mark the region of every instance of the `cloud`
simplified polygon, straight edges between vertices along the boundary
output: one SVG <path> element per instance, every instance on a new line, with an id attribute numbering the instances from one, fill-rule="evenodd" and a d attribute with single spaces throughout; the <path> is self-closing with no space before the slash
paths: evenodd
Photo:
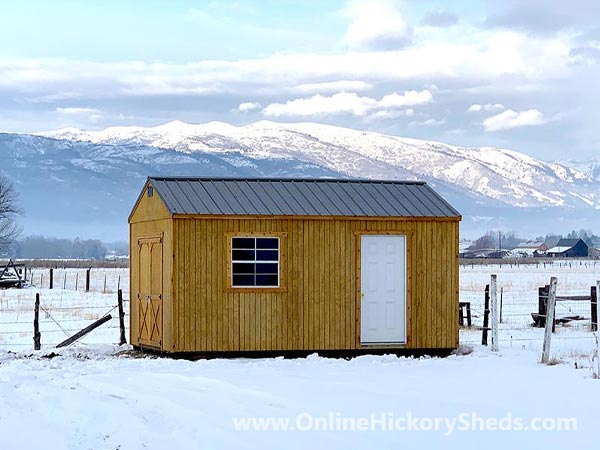
<path id="1" fill-rule="evenodd" d="M 390 0 L 376 2 L 365 0 L 352 1 L 344 11 L 345 15 L 350 17 L 351 21 L 343 40 L 348 46 L 356 48 L 395 49 L 403 47 L 410 42 L 412 35 L 411 29 L 398 9 L 397 3 Z"/>
<path id="2" fill-rule="evenodd" d="M 546 122 L 546 120 L 541 112 L 536 109 L 531 109 L 519 112 L 510 109 L 488 118 L 483 121 L 483 125 L 486 131 L 495 131 L 506 130 L 518 127 L 540 125 Z"/>
<path id="3" fill-rule="evenodd" d="M 354 93 L 341 92 L 330 96 L 323 96 L 319 94 L 309 98 L 289 100 L 285 103 L 273 103 L 266 106 L 262 111 L 264 115 L 273 117 L 288 116 L 313 116 L 335 114 L 350 114 L 362 117 L 377 106 L 377 101 L 368 97 L 361 97 Z"/>
<path id="4" fill-rule="evenodd" d="M 322 82 L 301 84 L 294 87 L 292 90 L 303 93 L 324 93 L 344 91 L 363 91 L 372 89 L 372 85 L 363 81 L 353 80 L 340 80 L 336 81 Z"/>
<path id="5" fill-rule="evenodd" d="M 445 119 L 439 120 L 431 118 L 424 121 L 416 121 L 410 122 L 408 126 L 412 128 L 413 127 L 433 127 L 440 126 L 446 123 Z"/>
<path id="6" fill-rule="evenodd" d="M 408 106 L 423 105 L 431 102 L 433 99 L 431 92 L 427 90 L 419 91 L 411 90 L 413 91 L 407 91 L 403 94 L 394 93 L 386 95 L 379 101 L 378 106 L 385 108 L 400 108 Z"/>
<path id="7" fill-rule="evenodd" d="M 85 119 L 89 122 L 94 124 L 99 122 L 103 120 L 103 115 L 101 111 L 97 109 L 93 108 L 81 107 L 56 107 L 55 112 L 64 118 Z"/>
<path id="8" fill-rule="evenodd" d="M 440 85 L 452 81 L 469 84 L 493 86 L 496 81 L 508 77 L 520 77 L 515 86 L 556 78 L 570 71 L 572 61 L 569 57 L 570 44 L 563 38 L 537 38 L 512 32 L 486 32 L 454 42 L 444 39 L 420 42 L 408 48 L 391 51 L 352 51 L 330 54 L 307 53 L 277 54 L 262 58 L 234 60 L 207 60 L 185 63 L 153 63 L 137 61 L 96 62 L 60 59 L 0 59 L 0 91 L 6 90 L 28 102 L 45 101 L 51 103 L 59 92 L 75 92 L 79 101 L 88 99 L 151 96 L 205 96 L 217 94 L 264 95 L 288 94 L 296 85 L 315 92 L 362 91 L 365 87 L 333 90 L 332 80 L 345 80 L 338 83 L 345 83 L 358 79 L 367 84 L 392 84 L 406 81 Z"/>
<path id="9" fill-rule="evenodd" d="M 386 95 L 379 100 L 354 93 L 341 92 L 329 96 L 317 95 L 307 98 L 289 100 L 285 103 L 273 103 L 266 106 L 262 111 L 264 115 L 273 117 L 288 116 L 320 116 L 325 115 L 348 114 L 361 117 L 378 110 L 390 110 L 413 106 L 426 104 L 432 101 L 433 97 L 429 90 L 421 91 L 407 91 L 402 94 L 394 93 Z"/>
<path id="10" fill-rule="evenodd" d="M 596 24 L 596 19 L 600 13 L 600 4 L 595 0 L 579 0 L 559 1 L 550 3 L 546 0 L 514 0 L 502 2 L 504 8 L 499 8 L 498 12 L 488 16 L 484 22 L 484 27 L 497 27 L 524 31 L 535 34 L 551 34 L 575 26 L 581 31 L 587 26 L 592 26 Z"/>
<path id="11" fill-rule="evenodd" d="M 499 103 L 489 103 L 485 104 L 473 104 L 468 108 L 468 112 L 477 112 L 486 111 L 488 112 L 493 111 L 497 111 L 505 109 L 505 106 Z"/>
<path id="12" fill-rule="evenodd" d="M 368 116 L 366 119 L 370 121 L 377 120 L 383 120 L 396 119 L 402 117 L 409 117 L 415 114 L 414 110 L 409 108 L 405 110 L 384 110 L 378 111 Z"/>
<path id="13" fill-rule="evenodd" d="M 595 62 L 600 61 L 600 47 L 596 46 L 588 45 L 590 46 L 585 46 L 573 48 L 569 51 L 569 56 L 574 59 L 578 62 L 588 61 Z"/>
<path id="14" fill-rule="evenodd" d="M 242 102 L 244 103 L 240 103 L 237 109 L 240 112 L 244 113 L 259 109 L 260 109 L 261 105 L 260 103 L 256 102 Z"/>
<path id="15" fill-rule="evenodd" d="M 444 11 L 428 11 L 425 15 L 421 21 L 422 26 L 423 25 L 435 27 L 446 27 L 454 25 L 458 22 L 458 16 L 452 12 Z"/>

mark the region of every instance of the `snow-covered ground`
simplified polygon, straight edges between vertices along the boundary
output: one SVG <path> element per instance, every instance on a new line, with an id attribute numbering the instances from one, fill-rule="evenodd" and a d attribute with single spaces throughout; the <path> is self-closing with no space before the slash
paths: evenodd
<path id="1" fill-rule="evenodd" d="M 118 328 L 99 329 L 73 347 L 57 351 L 52 348 L 51 332 L 42 330 L 43 352 L 31 351 L 32 307 L 36 291 L 58 323 L 73 319 L 74 329 L 116 305 L 116 293 L 103 293 L 103 276 L 93 292 L 40 288 L 0 291 L 0 398 L 0 450 L 39 448 L 62 449 L 160 449 L 307 448 L 425 448 L 497 449 L 528 448 L 590 448 L 597 439 L 597 424 L 600 417 L 600 382 L 592 376 L 598 362 L 591 359 L 596 341 L 585 323 L 558 328 L 552 342 L 553 366 L 539 364 L 542 330 L 529 327 L 525 317 L 537 308 L 537 289 L 553 275 L 559 278 L 559 293 L 584 295 L 600 276 L 600 266 L 570 265 L 549 267 L 474 266 L 461 268 L 461 300 L 472 301 L 476 311 L 491 272 L 498 274 L 498 285 L 503 288 L 505 319 L 500 331 L 500 352 L 494 353 L 479 345 L 480 331 L 461 330 L 461 341 L 473 343 L 473 353 L 442 358 L 410 358 L 391 356 L 364 356 L 350 360 L 321 358 L 315 355 L 299 359 L 222 359 L 191 361 L 149 357 L 109 344 L 118 341 Z M 23 332 L 6 335 L 7 323 Z M 126 271 L 121 271 L 123 288 L 128 284 Z M 44 316 L 43 327 L 51 327 L 52 321 Z M 541 432 L 533 428 L 556 428 Z M 254 425 L 270 428 L 258 431 Z"/>
<path id="2" fill-rule="evenodd" d="M 350 360 L 321 358 L 313 355 L 303 359 L 211 360 L 193 361 L 132 357 L 108 347 L 88 346 L 66 350 L 52 359 L 36 355 L 0 353 L 0 446 L 3 450 L 45 448 L 56 449 L 317 449 L 458 448 L 462 449 L 565 448 L 591 448 L 597 440 L 597 424 L 600 417 L 600 381 L 591 378 L 589 368 L 575 369 L 571 360 L 554 366 L 539 365 L 537 352 L 503 348 L 497 355 L 479 347 L 471 355 L 442 358 L 399 358 L 395 356 L 364 356 Z M 253 419 L 267 425 L 278 419 L 280 430 L 258 431 L 251 426 Z M 235 429 L 244 419 L 252 430 Z M 503 431 L 504 428 L 524 426 L 530 430 Z M 558 428 L 562 430 L 537 431 L 538 427 Z"/>

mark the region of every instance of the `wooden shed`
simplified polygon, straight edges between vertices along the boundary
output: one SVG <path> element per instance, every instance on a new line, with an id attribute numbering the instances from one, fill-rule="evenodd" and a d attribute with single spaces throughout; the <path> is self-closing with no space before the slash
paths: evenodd
<path id="1" fill-rule="evenodd" d="M 335 350 L 362 351 L 412 349 L 454 349 L 458 344 L 459 213 L 424 182 L 311 179 L 240 179 L 149 177 L 130 215 L 131 294 L 130 337 L 133 346 L 168 352 L 220 353 L 225 352 L 301 352 Z"/>

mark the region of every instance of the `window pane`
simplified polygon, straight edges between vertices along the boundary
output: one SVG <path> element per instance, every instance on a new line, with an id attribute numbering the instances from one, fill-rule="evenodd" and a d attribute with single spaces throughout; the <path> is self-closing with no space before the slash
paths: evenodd
<path id="1" fill-rule="evenodd" d="M 255 264 L 251 263 L 233 263 L 233 268 L 232 266 L 233 274 L 238 274 L 252 274 L 251 275 L 255 273 Z"/>
<path id="2" fill-rule="evenodd" d="M 278 284 L 278 276 L 276 275 L 257 275 L 256 278 L 256 285 L 259 286 L 277 286 Z"/>
<path id="3" fill-rule="evenodd" d="M 257 243 L 256 245 L 257 249 L 278 249 L 279 242 L 279 238 L 257 238 Z"/>
<path id="4" fill-rule="evenodd" d="M 233 250 L 232 253 L 232 259 L 235 261 L 254 261 L 255 259 L 255 251 L 253 250 Z"/>
<path id="5" fill-rule="evenodd" d="M 278 261 L 278 251 L 276 250 L 259 250 L 255 253 L 257 253 L 256 258 L 257 261 Z"/>
<path id="6" fill-rule="evenodd" d="M 239 238 L 235 237 L 233 238 L 232 239 L 232 248 L 235 249 L 254 249 L 255 247 L 255 239 L 253 238 Z"/>
<path id="7" fill-rule="evenodd" d="M 232 280 L 233 286 L 255 286 L 254 281 L 254 275 L 233 275 Z"/>
<path id="8" fill-rule="evenodd" d="M 278 264 L 268 263 L 258 263 L 260 264 L 256 264 L 256 273 L 259 274 L 273 274 L 277 275 L 278 273 Z"/>

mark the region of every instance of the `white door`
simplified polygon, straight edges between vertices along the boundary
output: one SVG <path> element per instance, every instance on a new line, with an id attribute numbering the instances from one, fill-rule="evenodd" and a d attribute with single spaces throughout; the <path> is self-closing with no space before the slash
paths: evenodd
<path id="1" fill-rule="evenodd" d="M 405 236 L 393 235 L 362 235 L 361 243 L 361 343 L 406 343 L 406 338 L 406 241 Z"/>

